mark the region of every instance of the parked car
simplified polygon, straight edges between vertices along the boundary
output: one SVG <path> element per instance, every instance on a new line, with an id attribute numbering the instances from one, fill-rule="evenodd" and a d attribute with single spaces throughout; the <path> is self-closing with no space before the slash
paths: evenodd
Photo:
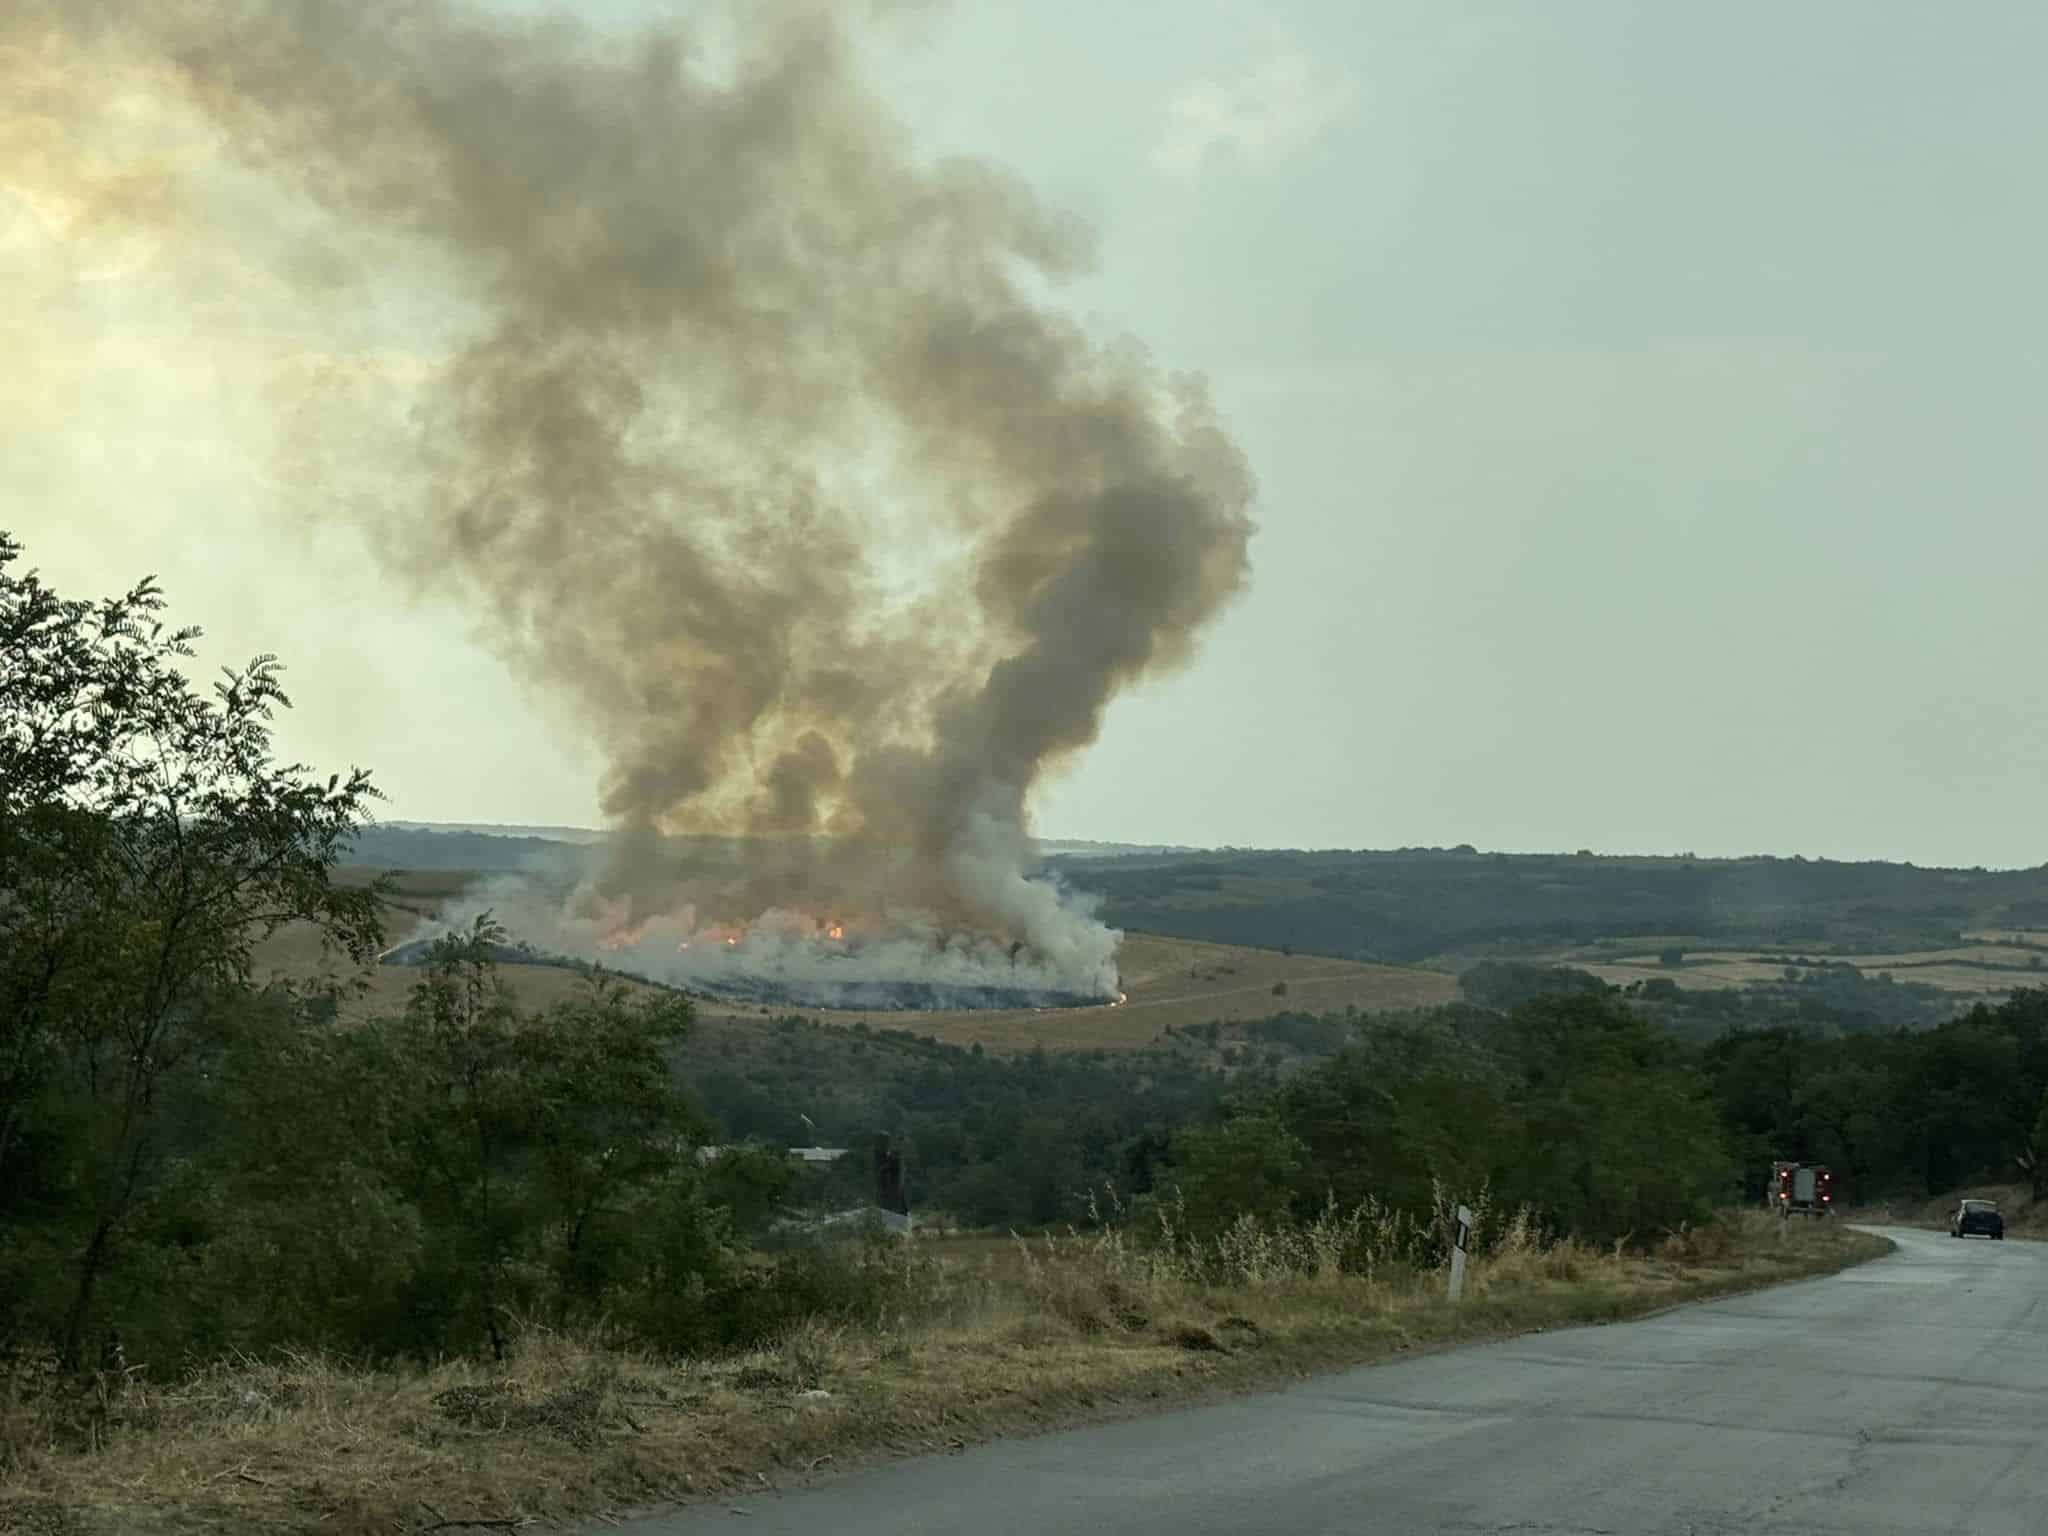
<path id="1" fill-rule="evenodd" d="M 2003 1218 L 1995 1202 L 1982 1199 L 1964 1199 L 1951 1216 L 1949 1226 L 1952 1237 L 1960 1238 L 1975 1233 L 2001 1241 L 2005 1235 Z"/>

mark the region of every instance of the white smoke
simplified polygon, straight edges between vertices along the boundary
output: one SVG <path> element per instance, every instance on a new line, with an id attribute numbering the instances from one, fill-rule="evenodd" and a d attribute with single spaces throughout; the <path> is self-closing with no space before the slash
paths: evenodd
<path id="1" fill-rule="evenodd" d="M 915 912 L 822 914 L 772 907 L 744 925 L 705 920 L 691 902 L 660 915 L 634 920 L 625 902 L 584 886 L 567 902 L 547 881 L 522 875 L 502 875 L 473 888 L 418 924 L 394 954 L 416 955 L 425 941 L 466 928 L 486 913 L 540 957 L 586 963 L 694 992 L 731 1000 L 861 1009 L 1043 1006 L 1115 1001 L 1120 995 L 1115 955 L 1122 935 L 1092 915 L 1087 899 L 1044 877 L 1029 878 L 993 856 L 966 861 L 960 877 L 985 882 L 990 901 L 1013 916 L 1019 939 L 1008 942 Z"/>

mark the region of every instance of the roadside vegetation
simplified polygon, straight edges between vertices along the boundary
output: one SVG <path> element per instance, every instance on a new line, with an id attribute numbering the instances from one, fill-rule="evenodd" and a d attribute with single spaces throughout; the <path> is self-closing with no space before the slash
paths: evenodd
<path id="1" fill-rule="evenodd" d="M 1884 1243 L 1838 1226 L 1786 1225 L 1756 1212 L 1670 1233 L 1639 1251 L 1546 1238 L 1526 1214 L 1484 1210 L 1462 1304 L 1449 1305 L 1431 1226 L 1371 1205 L 1289 1226 L 1242 1217 L 1210 1240 L 1191 1237 L 1167 1210 L 1108 1218 L 1093 1230 L 1028 1239 L 873 1240 L 839 1249 L 828 1261 L 842 1278 L 832 1303 L 752 1349 L 693 1356 L 637 1346 L 603 1330 L 518 1322 L 505 1355 L 373 1366 L 303 1349 L 227 1355 L 162 1382 L 143 1372 L 15 1388 L 2 1429 L 12 1450 L 0 1529 L 54 1533 L 249 1530 L 354 1533 L 512 1527 L 782 1486 L 879 1456 L 952 1450 L 978 1439 L 1103 1417 L 1446 1344 L 1628 1317 L 1663 1306 L 1830 1271 L 1883 1251 Z"/>

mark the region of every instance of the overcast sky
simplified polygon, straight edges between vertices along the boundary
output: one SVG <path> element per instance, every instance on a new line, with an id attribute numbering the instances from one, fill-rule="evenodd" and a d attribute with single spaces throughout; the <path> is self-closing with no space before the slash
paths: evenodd
<path id="1" fill-rule="evenodd" d="M 1095 229 L 1097 264 L 1061 298 L 1099 334 L 1140 337 L 1163 366 L 1205 373 L 1261 484 L 1252 582 L 1181 675 L 1116 703 L 1102 741 L 1039 802 L 1046 836 L 1199 843 L 1785 853 L 2009 866 L 2048 860 L 2044 384 L 2048 11 L 2034 5 L 1517 3 L 1032 3 L 920 12 L 876 46 L 873 67 L 928 150 L 991 156 Z M 212 338 L 213 297 L 142 327 L 121 299 L 130 270 L 66 258 L 27 196 L 0 200 L 0 519 L 63 588 L 98 593 L 159 572 L 180 616 L 206 625 L 209 661 L 279 652 L 298 702 L 284 744 L 320 767 L 373 767 L 395 818 L 592 824 L 599 763 L 564 716 L 476 643 L 463 612 L 395 591 L 346 530 L 294 531 L 265 514 L 275 475 L 237 426 L 263 413 L 225 357 L 250 337 Z M 630 26 L 632 5 L 580 11 Z"/>

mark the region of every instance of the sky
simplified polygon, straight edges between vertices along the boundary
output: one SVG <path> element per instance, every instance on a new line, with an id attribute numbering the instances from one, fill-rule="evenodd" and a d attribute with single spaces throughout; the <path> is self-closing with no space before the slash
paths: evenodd
<path id="1" fill-rule="evenodd" d="M 2010 867 L 2048 860 L 2044 471 L 2048 201 L 2037 171 L 2048 148 L 2048 13 L 2034 6 L 1927 7 L 1860 1 L 1695 6 L 1390 3 L 967 3 L 915 7 L 872 36 L 868 66 L 922 153 L 994 159 L 1094 233 L 1092 269 L 1050 291 L 1095 334 L 1139 339 L 1162 368 L 1201 373 L 1259 482 L 1250 582 L 1179 673 L 1119 698 L 1098 741 L 1038 796 L 1035 825 L 1047 837 L 1200 844 L 1786 854 Z M 105 593 L 154 571 L 214 665 L 274 651 L 296 700 L 281 745 L 322 769 L 369 765 L 396 819 L 593 825 L 600 761 L 563 702 L 529 687 L 431 578 L 395 584 L 352 526 L 277 519 L 280 460 L 255 446 L 291 436 L 263 393 L 264 301 L 227 273 L 156 283 L 149 237 L 82 250 L 36 202 L 29 134 L 0 107 L 0 156 L 32 170 L 0 204 L 0 354 L 38 365 L 0 370 L 0 521 L 63 590 Z M 577 13 L 619 30 L 688 6 L 615 4 Z"/>

